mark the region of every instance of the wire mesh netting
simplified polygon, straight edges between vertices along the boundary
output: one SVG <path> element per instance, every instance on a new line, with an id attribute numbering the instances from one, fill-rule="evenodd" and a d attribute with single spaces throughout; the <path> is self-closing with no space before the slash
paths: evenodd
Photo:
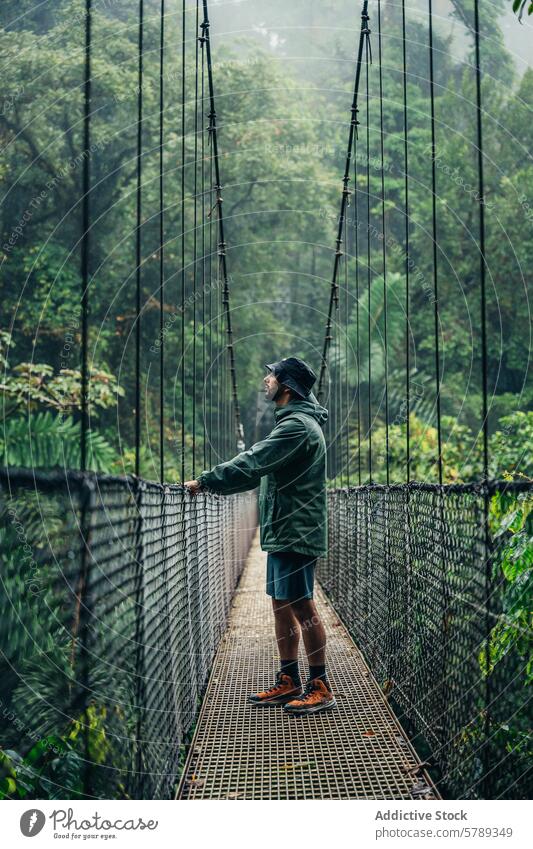
<path id="1" fill-rule="evenodd" d="M 502 498 L 531 501 L 531 484 L 507 492 L 505 484 L 424 485 L 415 483 L 388 487 L 372 485 L 329 492 L 330 553 L 317 564 L 320 581 L 355 640 L 416 748 L 430 762 L 435 783 L 444 798 L 530 798 L 532 788 L 531 733 L 531 663 L 533 644 L 530 617 L 531 588 L 527 581 L 516 580 L 511 534 L 498 532 L 491 518 L 485 540 L 484 499 L 489 498 L 492 518 Z"/>
<path id="2" fill-rule="evenodd" d="M 257 523 L 255 492 L 226 497 L 206 493 L 192 498 L 178 486 L 165 486 L 137 479 L 72 473 L 43 476 L 28 472 L 1 476 L 1 616 L 2 712 L 0 718 L 3 748 L 26 760 L 18 777 L 33 795 L 57 798 L 172 798 L 218 642 L 224 630 L 230 604 Z"/>

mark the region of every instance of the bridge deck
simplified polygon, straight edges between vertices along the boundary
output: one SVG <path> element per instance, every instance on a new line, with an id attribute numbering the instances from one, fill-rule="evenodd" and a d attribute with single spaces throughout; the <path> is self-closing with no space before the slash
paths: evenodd
<path id="1" fill-rule="evenodd" d="M 308 717 L 287 716 L 280 707 L 256 707 L 247 702 L 246 695 L 271 683 L 278 663 L 270 600 L 264 589 L 266 555 L 261 550 L 256 536 L 233 602 L 228 629 L 219 646 L 177 795 L 181 799 L 381 799 L 440 798 L 424 769 L 418 768 L 419 761 L 361 655 L 319 587 L 315 595 L 327 631 L 329 675 L 339 706 L 329 712 Z M 301 675 L 308 674 L 301 641 Z"/>

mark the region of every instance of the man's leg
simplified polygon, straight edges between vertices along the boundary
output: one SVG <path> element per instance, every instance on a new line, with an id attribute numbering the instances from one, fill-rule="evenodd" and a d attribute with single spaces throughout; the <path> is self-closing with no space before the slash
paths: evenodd
<path id="1" fill-rule="evenodd" d="M 314 599 L 305 598 L 291 602 L 291 608 L 301 627 L 305 647 L 309 665 L 309 679 L 320 678 L 327 683 L 325 667 L 326 639 L 326 633 L 318 612 Z"/>
<path id="2" fill-rule="evenodd" d="M 290 714 L 313 714 L 320 711 L 328 710 L 336 706 L 336 701 L 326 675 L 325 657 L 326 643 L 326 634 L 315 604 L 312 598 L 303 598 L 290 603 L 296 617 L 300 623 L 309 664 L 309 678 L 302 697 L 297 697 L 284 705 L 284 711 Z"/>
<path id="3" fill-rule="evenodd" d="M 301 681 L 298 666 L 298 650 L 300 635 L 300 627 L 297 618 L 292 610 L 290 601 L 272 598 L 272 604 L 275 622 L 275 631 L 280 660 L 280 671 L 291 676 L 295 684 L 300 685 Z"/>
<path id="4" fill-rule="evenodd" d="M 300 627 L 291 607 L 291 602 L 286 600 L 279 600 L 272 598 L 276 637 L 280 659 L 280 669 L 276 676 L 276 681 L 274 685 L 266 690 L 251 694 L 248 698 L 253 704 L 283 704 L 301 695 L 303 691 L 298 666 L 298 649 L 300 634 Z"/>

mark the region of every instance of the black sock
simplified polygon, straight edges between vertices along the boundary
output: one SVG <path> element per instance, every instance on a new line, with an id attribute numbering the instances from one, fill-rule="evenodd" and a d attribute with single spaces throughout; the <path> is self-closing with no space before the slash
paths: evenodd
<path id="1" fill-rule="evenodd" d="M 309 665 L 309 680 L 319 678 L 323 680 L 325 684 L 329 686 L 326 674 L 326 669 L 325 665 Z"/>
<path id="2" fill-rule="evenodd" d="M 298 664 L 298 659 L 291 659 L 289 660 L 281 660 L 281 672 L 290 675 L 295 684 L 299 684 L 301 683 Z"/>

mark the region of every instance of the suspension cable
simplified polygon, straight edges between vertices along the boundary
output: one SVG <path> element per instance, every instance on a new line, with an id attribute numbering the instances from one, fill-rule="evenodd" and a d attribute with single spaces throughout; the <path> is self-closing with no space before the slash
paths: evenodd
<path id="1" fill-rule="evenodd" d="M 480 276 L 480 295 L 482 356 L 483 474 L 484 484 L 488 479 L 488 378 L 487 347 L 486 306 L 486 280 L 484 194 L 483 147 L 482 124 L 481 78 L 480 57 L 480 25 L 478 0 L 474 0 L 474 31 L 476 78 L 476 96 L 478 172 Z M 485 570 L 484 579 L 485 611 L 484 627 L 485 635 L 484 653 L 486 668 L 490 669 L 492 650 L 493 606 L 492 597 L 492 579 L 493 561 L 491 549 L 491 537 L 489 523 L 489 491 L 486 485 L 483 491 L 483 519 Z M 483 731 L 485 743 L 483 754 L 483 764 L 486 783 L 490 772 L 490 749 L 488 742 L 491 738 L 491 732 L 493 720 L 492 713 L 489 708 L 493 701 L 492 686 L 492 676 L 485 675 L 485 702 L 486 708 L 483 724 Z M 490 790 L 485 796 L 490 796 Z"/>
<path id="2" fill-rule="evenodd" d="M 345 352 L 345 403 L 346 407 L 345 418 L 346 448 L 345 462 L 346 466 L 346 485 L 350 487 L 350 457 L 349 442 L 350 404 L 349 381 L 349 367 L 348 369 L 349 356 L 348 333 L 350 308 L 349 310 L 349 281 L 348 264 L 351 246 L 349 243 L 349 231 L 347 227 L 346 232 L 346 237 L 347 247 L 345 259 L 345 305 L 344 312 L 345 326 L 344 330 Z"/>
<path id="3" fill-rule="evenodd" d="M 378 41 L 379 63 L 380 136 L 381 175 L 382 245 L 383 285 L 384 344 L 384 380 L 385 402 L 385 449 L 386 483 L 390 484 L 390 456 L 389 433 L 389 404 L 388 381 L 388 311 L 387 288 L 386 243 L 385 189 L 384 135 L 383 100 L 382 49 L 382 33 L 381 0 L 378 0 L 378 26 L 379 34 Z"/>
<path id="4" fill-rule="evenodd" d="M 367 312 L 368 365 L 368 395 L 367 402 L 368 424 L 368 463 L 369 483 L 372 484 L 372 371 L 371 367 L 372 361 L 372 352 L 371 343 L 372 339 L 371 300 L 371 231 L 370 204 L 370 133 L 369 126 L 370 122 L 369 103 L 369 80 L 368 55 L 365 65 L 366 111 L 365 117 L 366 121 L 366 184 L 367 228 L 367 293 L 368 297 Z M 368 53 L 368 40 L 365 47 Z"/>
<path id="5" fill-rule="evenodd" d="M 160 447 L 160 482 L 164 483 L 164 334 L 163 330 L 164 308 L 164 288 L 165 284 L 164 275 L 164 162 L 163 153 L 164 131 L 164 78 L 165 16 L 165 0 L 161 0 L 160 9 L 160 50 L 159 79 L 159 244 L 160 302 L 159 319 L 160 341 L 160 408 L 159 435 Z"/>
<path id="6" fill-rule="evenodd" d="M 140 356 L 141 334 L 141 270 L 142 248 L 141 237 L 142 229 L 142 165 L 143 143 L 143 76 L 144 0 L 139 0 L 138 60 L 138 111 L 137 124 L 136 205 L 136 295 L 135 313 L 136 331 L 135 340 L 136 344 L 135 359 L 135 473 L 138 478 L 140 474 L 141 409 L 141 386 L 140 375 L 141 367 Z"/>
<path id="7" fill-rule="evenodd" d="M 195 25 L 196 29 L 195 50 L 195 77 L 194 100 L 194 169 L 193 192 L 193 265 L 193 329 L 192 352 L 192 373 L 193 377 L 192 396 L 192 478 L 195 479 L 196 467 L 196 398 L 197 390 L 196 367 L 196 341 L 197 317 L 196 302 L 197 278 L 197 255 L 198 241 L 197 237 L 198 207 L 197 199 L 198 189 L 198 122 L 199 68 L 199 42 L 198 38 L 199 26 L 199 0 L 196 1 Z"/>
<path id="8" fill-rule="evenodd" d="M 205 134 L 204 130 L 205 112 L 204 108 L 205 86 L 205 61 L 204 38 L 201 34 L 198 38 L 201 50 L 201 81 L 200 88 L 201 108 L 200 112 L 201 118 L 201 207 L 202 229 L 201 240 L 202 270 L 201 274 L 202 284 L 202 373 L 204 380 L 202 391 L 203 450 L 203 468 L 207 468 L 207 431 L 206 408 L 206 388 L 205 384 L 207 360 L 206 355 L 206 300 L 205 296 L 206 282 L 206 245 L 205 222 L 206 218 L 205 195 Z"/>
<path id="9" fill-rule="evenodd" d="M 324 379 L 327 366 L 327 360 L 331 339 L 331 333 L 333 306 L 338 304 L 338 287 L 337 278 L 340 259 L 342 255 L 341 248 L 345 223 L 345 215 L 349 193 L 348 185 L 350 178 L 350 166 L 354 139 L 357 133 L 357 126 L 359 122 L 357 118 L 359 86 L 362 62 L 363 46 L 366 40 L 369 44 L 370 29 L 368 27 L 369 16 L 367 11 L 368 5 L 368 0 L 364 0 L 361 16 L 361 27 L 357 57 L 354 87 L 346 161 L 343 179 L 343 188 L 338 227 L 333 271 L 321 364 L 317 393 L 317 400 L 322 400 Z"/>
<path id="10" fill-rule="evenodd" d="M 85 472 L 87 464 L 87 437 L 89 412 L 88 403 L 89 376 L 88 371 L 88 318 L 89 302 L 88 298 L 89 278 L 90 222 L 90 200 L 89 196 L 91 177 L 90 165 L 91 113 L 91 66 L 92 44 L 92 0 L 86 0 L 85 35 L 84 98 L 83 139 L 82 219 L 81 260 L 81 393 L 80 470 Z"/>
<path id="11" fill-rule="evenodd" d="M 360 296 L 359 283 L 359 246 L 358 231 L 359 227 L 358 206 L 359 193 L 357 187 L 357 136 L 354 141 L 354 237 L 355 265 L 355 286 L 356 308 L 356 358 L 357 362 L 356 366 L 357 370 L 357 441 L 358 449 L 357 453 L 358 463 L 358 485 L 360 486 L 362 481 L 361 476 L 361 406 L 360 383 L 360 341 L 359 318 L 359 300 Z"/>
<path id="12" fill-rule="evenodd" d="M 483 153 L 482 120 L 481 88 L 480 49 L 480 28 L 478 0 L 474 0 L 475 52 L 476 74 L 476 103 L 477 125 L 477 144 L 479 204 L 479 238 L 480 260 L 480 294 L 481 316 L 482 368 L 482 402 L 483 460 L 483 478 L 488 480 L 489 464 L 488 439 L 488 376 L 487 343 L 486 300 L 486 270 L 485 247 L 485 225 Z"/>
<path id="13" fill-rule="evenodd" d="M 223 305 L 226 319 L 227 347 L 229 359 L 236 442 L 239 450 L 244 449 L 244 433 L 240 415 L 237 387 L 231 316 L 229 304 L 229 283 L 227 269 L 226 246 L 224 231 L 224 222 L 223 218 L 217 128 L 211 54 L 207 0 L 203 0 L 204 19 L 201 26 L 205 40 L 205 44 L 210 106 L 209 119 L 209 129 L 213 151 L 215 178 L 216 205 L 218 218 L 218 252 L 222 276 L 223 290 Z"/>
<path id="14" fill-rule="evenodd" d="M 405 0 L 402 0 L 401 6 L 402 12 L 402 46 L 403 68 L 403 115 L 404 177 L 405 211 L 405 293 L 406 339 L 406 472 L 406 481 L 410 482 L 410 468 L 411 464 L 410 451 L 410 348 L 409 344 L 410 324 L 409 260 L 410 235 L 409 230 L 409 197 L 408 174 L 408 134 L 407 111 L 407 88 L 406 31 Z"/>
<path id="15" fill-rule="evenodd" d="M 185 394 L 186 390 L 185 379 L 185 133 L 186 129 L 185 118 L 186 78 L 186 17 L 185 0 L 182 0 L 182 42 L 181 95 L 181 193 L 181 325 L 180 329 L 181 343 L 181 382 L 181 481 L 185 482 Z"/>
<path id="16" fill-rule="evenodd" d="M 432 222 L 434 297 L 434 334 L 435 356 L 436 403 L 437 423 L 437 444 L 438 456 L 437 460 L 439 484 L 443 482 L 442 444 L 441 421 L 440 376 L 439 327 L 439 303 L 438 299 L 437 234 L 436 189 L 436 152 L 435 127 L 434 78 L 433 22 L 432 5 L 432 0 L 428 0 L 429 24 L 429 72 L 430 94 L 431 124 L 432 193 Z"/>
<path id="17" fill-rule="evenodd" d="M 214 377 L 213 366 L 213 331 L 214 327 L 213 304 L 213 265 L 212 261 L 213 245 L 213 224 L 211 213 L 208 213 L 209 223 L 209 281 L 210 279 L 209 291 L 209 361 L 212 372 L 209 382 L 209 396 L 210 400 L 209 405 L 209 465 L 212 465 L 213 445 L 213 427 L 214 423 L 213 406 L 214 393 L 213 390 Z M 213 209 L 213 185 L 214 181 L 213 176 L 214 171 L 213 166 L 213 160 L 212 145 L 209 148 L 209 208 Z M 208 138 L 210 143 L 210 134 Z"/>

